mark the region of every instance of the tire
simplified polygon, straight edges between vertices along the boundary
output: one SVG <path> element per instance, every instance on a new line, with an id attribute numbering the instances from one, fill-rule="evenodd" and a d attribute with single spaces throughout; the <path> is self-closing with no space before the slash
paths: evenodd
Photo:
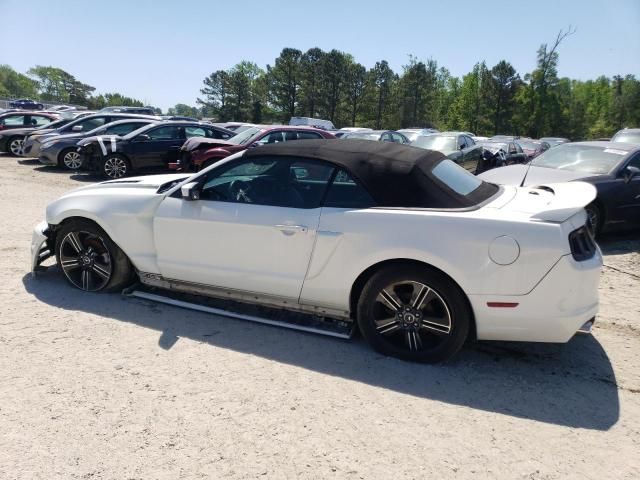
<path id="1" fill-rule="evenodd" d="M 134 270 L 126 255 L 110 238 L 101 228 L 91 221 L 80 219 L 75 219 L 64 223 L 56 234 L 55 251 L 57 262 L 61 269 L 66 280 L 73 286 L 81 290 L 95 292 L 109 292 L 120 291 L 131 283 L 134 278 Z"/>
<path id="2" fill-rule="evenodd" d="M 70 170 L 77 170 L 81 168 L 82 164 L 81 158 L 76 148 L 67 148 L 60 152 L 58 159 L 58 165 L 63 168 Z"/>
<path id="3" fill-rule="evenodd" d="M 602 208 L 596 202 L 592 202 L 592 203 L 586 206 L 585 209 L 592 228 L 592 233 L 594 237 L 598 237 L 601 233 L 604 222 L 604 216 Z"/>
<path id="4" fill-rule="evenodd" d="M 21 155 L 24 138 L 23 136 L 12 136 L 7 141 L 7 152 L 10 156 L 17 157 Z"/>
<path id="5" fill-rule="evenodd" d="M 105 176 L 111 179 L 118 179 L 127 176 L 131 171 L 130 162 L 124 156 L 117 154 L 108 154 L 103 159 L 100 168 L 100 172 Z"/>
<path id="6" fill-rule="evenodd" d="M 358 300 L 357 313 L 358 326 L 363 336 L 374 349 L 383 354 L 415 362 L 433 363 L 447 360 L 457 353 L 467 338 L 472 320 L 472 314 L 466 298 L 457 285 L 443 273 L 432 268 L 409 265 L 394 265 L 377 272 L 367 281 Z"/>

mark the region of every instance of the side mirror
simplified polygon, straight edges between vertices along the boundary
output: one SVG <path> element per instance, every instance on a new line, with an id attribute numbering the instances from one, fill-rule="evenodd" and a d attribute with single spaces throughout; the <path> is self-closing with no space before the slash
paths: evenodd
<path id="1" fill-rule="evenodd" d="M 628 166 L 623 170 L 623 174 L 625 183 L 629 183 L 633 178 L 634 177 L 640 174 L 640 168 L 632 166 Z"/>
<path id="2" fill-rule="evenodd" d="M 460 148 L 458 149 L 462 151 L 465 147 L 466 146 L 462 144 L 461 145 L 460 144 L 458 148 Z"/>
<path id="3" fill-rule="evenodd" d="M 136 141 L 147 141 L 151 140 L 151 137 L 149 135 L 145 134 L 141 134 L 137 136 L 136 137 Z"/>
<path id="4" fill-rule="evenodd" d="M 261 145 L 259 142 L 256 142 L 252 143 L 249 147 L 249 148 L 253 148 L 257 147 Z"/>
<path id="5" fill-rule="evenodd" d="M 198 182 L 191 182 L 181 187 L 181 194 L 183 199 L 189 201 L 196 201 L 200 199 L 200 186 Z"/>
<path id="6" fill-rule="evenodd" d="M 75 132 L 81 132 L 83 130 L 83 126 L 81 125 L 76 125 L 72 127 L 72 131 Z"/>

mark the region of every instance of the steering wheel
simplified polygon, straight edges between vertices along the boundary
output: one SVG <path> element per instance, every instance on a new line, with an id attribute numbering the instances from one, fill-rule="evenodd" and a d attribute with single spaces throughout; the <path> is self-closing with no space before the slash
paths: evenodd
<path id="1" fill-rule="evenodd" d="M 236 201 L 244 203 L 253 203 L 253 201 L 250 197 L 251 189 L 250 183 L 246 181 L 237 179 L 230 182 L 229 189 L 230 197 Z"/>

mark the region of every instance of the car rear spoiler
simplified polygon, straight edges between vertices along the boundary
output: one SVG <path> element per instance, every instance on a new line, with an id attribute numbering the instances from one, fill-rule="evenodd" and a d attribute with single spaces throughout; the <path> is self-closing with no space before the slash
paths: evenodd
<path id="1" fill-rule="evenodd" d="M 534 214 L 531 218 L 536 220 L 562 223 L 580 211 L 597 197 L 597 189 L 592 185 L 584 182 L 576 181 L 571 182 L 548 184 L 531 187 L 531 190 L 543 190 L 553 194 L 552 198 L 546 206 L 546 208 Z"/>

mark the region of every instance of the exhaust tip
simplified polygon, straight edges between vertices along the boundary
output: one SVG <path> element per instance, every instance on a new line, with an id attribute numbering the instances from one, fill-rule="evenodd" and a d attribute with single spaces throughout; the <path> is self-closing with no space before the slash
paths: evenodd
<path id="1" fill-rule="evenodd" d="M 595 322 L 595 317 L 594 317 L 583 324 L 578 331 L 578 333 L 585 334 L 590 334 L 593 326 Z"/>

